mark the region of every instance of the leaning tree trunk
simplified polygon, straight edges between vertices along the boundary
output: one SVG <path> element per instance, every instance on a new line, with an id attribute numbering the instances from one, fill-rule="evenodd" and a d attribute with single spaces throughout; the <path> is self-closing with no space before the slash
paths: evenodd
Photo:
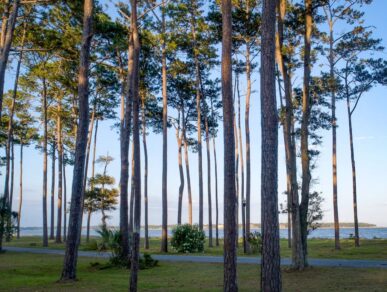
<path id="1" fill-rule="evenodd" d="M 43 246 L 46 247 L 48 246 L 48 230 L 47 223 L 48 219 L 47 208 L 47 165 L 48 157 L 47 152 L 48 136 L 47 123 L 48 125 L 47 108 L 47 88 L 46 81 L 47 80 L 43 79 L 43 92 L 42 97 L 43 101 L 42 102 L 43 106 L 44 118 L 43 122 L 44 126 L 43 149 Z"/>
<path id="2" fill-rule="evenodd" d="M 283 54 L 284 50 L 283 46 L 284 30 L 284 21 L 286 10 L 287 0 L 280 0 L 278 10 L 279 11 L 277 25 L 278 23 L 277 51 L 277 61 L 284 81 L 285 95 L 285 111 L 284 128 L 286 167 L 290 201 L 290 207 L 288 212 L 291 212 L 292 228 L 292 264 L 293 268 L 300 270 L 304 269 L 304 257 L 301 236 L 300 209 L 299 204 L 298 184 L 297 179 L 296 148 L 294 138 L 294 121 L 291 80 L 288 67 Z"/>
<path id="3" fill-rule="evenodd" d="M 190 171 L 188 153 L 188 141 L 186 137 L 186 133 L 185 124 L 183 129 L 184 135 L 183 133 L 184 139 L 185 161 L 186 171 L 187 182 L 188 196 L 188 221 L 191 226 L 193 224 L 192 213 L 192 195 L 191 184 Z"/>
<path id="4" fill-rule="evenodd" d="M 353 135 L 352 120 L 352 114 L 351 107 L 348 90 L 348 85 L 347 88 L 347 97 L 346 95 L 347 107 L 348 119 L 349 131 L 350 145 L 351 157 L 352 175 L 353 197 L 354 222 L 355 234 L 355 246 L 358 247 L 360 246 L 359 231 L 358 215 L 357 204 L 357 193 L 356 172 L 356 166 L 355 162 L 354 145 Z"/>
<path id="5" fill-rule="evenodd" d="M 208 237 L 209 243 L 209 247 L 213 247 L 212 223 L 212 205 L 211 184 L 211 165 L 210 144 L 210 139 L 208 121 L 207 116 L 205 119 L 206 143 L 207 153 L 207 182 L 208 202 L 208 225 L 209 239 Z"/>
<path id="6" fill-rule="evenodd" d="M 311 38 L 313 21 L 312 16 L 312 0 L 305 0 L 305 31 L 304 40 L 305 44 L 304 53 L 304 77 L 303 86 L 302 109 L 301 134 L 301 155 L 302 179 L 300 213 L 301 231 L 301 235 L 305 266 L 307 263 L 307 243 L 308 223 L 307 214 L 308 216 L 309 199 L 311 174 L 310 173 L 309 142 L 308 143 L 309 131 L 309 124 L 311 107 L 310 100 L 311 51 Z"/>
<path id="7" fill-rule="evenodd" d="M 224 243 L 224 291 L 238 291 L 237 278 L 237 255 L 236 242 L 237 238 L 236 227 L 236 205 L 235 182 L 235 157 L 234 124 L 234 111 L 232 91 L 232 63 L 231 59 L 232 47 L 232 18 L 231 14 L 232 8 L 231 0 L 223 0 L 221 8 L 222 14 L 222 73 L 221 71 L 222 87 L 223 117 L 224 153 Z"/>
<path id="8" fill-rule="evenodd" d="M 168 252 L 168 212 L 167 189 L 167 117 L 168 113 L 167 92 L 167 87 L 166 48 L 166 41 L 165 37 L 166 27 L 165 13 L 164 9 L 166 4 L 165 0 L 162 1 L 163 6 L 162 13 L 162 30 L 163 34 L 162 45 L 162 86 L 163 108 L 163 152 L 162 181 L 162 229 L 161 248 L 161 252 Z"/>
<path id="9" fill-rule="evenodd" d="M 8 20 L 6 21 L 4 17 L 3 19 L 2 40 L 2 44 L 0 52 L 0 121 L 1 119 L 2 108 L 4 91 L 5 79 L 5 74 L 12 43 L 14 35 L 15 25 L 16 25 L 18 12 L 20 5 L 20 0 L 15 0 L 13 6 L 12 11 Z"/>
<path id="10" fill-rule="evenodd" d="M 89 78 L 88 74 L 90 61 L 90 49 L 92 37 L 93 8 L 94 0 L 84 0 L 84 6 L 83 29 L 82 43 L 80 55 L 80 65 L 78 81 L 79 111 L 79 124 L 77 128 L 77 132 L 75 154 L 75 161 L 73 173 L 71 207 L 70 214 L 68 235 L 66 245 L 64 263 L 61 280 L 76 280 L 76 271 L 78 252 L 78 248 L 80 241 L 82 224 L 83 202 L 84 197 L 83 184 L 85 172 L 85 162 L 88 128 L 89 106 L 88 102 Z"/>
<path id="11" fill-rule="evenodd" d="M 131 0 L 131 25 L 133 37 L 134 50 L 133 55 L 133 72 L 132 79 L 133 113 L 133 134 L 134 156 L 134 177 L 135 189 L 134 187 L 135 194 L 134 221 L 133 235 L 131 265 L 130 287 L 130 291 L 133 292 L 137 291 L 137 284 L 139 265 L 140 230 L 141 218 L 141 167 L 140 146 L 139 127 L 140 129 L 139 114 L 140 109 L 139 90 L 139 66 L 140 44 L 137 23 L 137 0 Z"/>
<path id="12" fill-rule="evenodd" d="M 52 173 L 51 182 L 51 215 L 50 234 L 50 238 L 51 240 L 54 239 L 54 234 L 55 222 L 54 217 L 55 219 L 55 204 L 54 200 L 55 196 L 55 175 L 56 177 L 55 170 L 55 166 L 56 158 L 55 153 L 56 149 L 56 145 L 55 141 L 53 141 L 52 148 L 52 164 L 51 175 Z"/>
<path id="13" fill-rule="evenodd" d="M 261 213 L 262 235 L 262 254 L 261 277 L 261 291 L 281 291 L 280 247 L 279 242 L 278 199 L 278 118 L 276 100 L 275 71 L 275 34 L 276 12 L 276 5 L 275 1 L 269 0 L 264 0 L 262 14 L 262 36 L 261 59 L 261 142 L 262 147 L 261 154 Z"/>
<path id="14" fill-rule="evenodd" d="M 58 190 L 57 213 L 57 222 L 56 243 L 61 243 L 62 241 L 62 205 L 63 183 L 63 155 L 62 132 L 62 120 L 61 115 L 62 107 L 61 100 L 59 100 L 58 106 L 57 129 L 57 139 L 58 161 Z"/>
<path id="15" fill-rule="evenodd" d="M 147 148 L 146 131 L 146 121 L 145 106 L 145 102 L 142 103 L 143 111 L 143 139 L 144 161 L 144 214 L 145 218 L 144 219 L 145 230 L 144 247 L 145 249 L 149 249 L 149 238 L 148 217 L 148 166 L 148 152 Z"/>
<path id="16" fill-rule="evenodd" d="M 17 227 L 18 225 L 17 232 L 17 237 L 19 240 L 20 236 L 20 227 L 22 210 L 23 196 L 23 143 L 24 142 L 20 141 L 20 167 L 19 190 L 19 199 L 18 214 L 17 223 L 18 221 Z"/>

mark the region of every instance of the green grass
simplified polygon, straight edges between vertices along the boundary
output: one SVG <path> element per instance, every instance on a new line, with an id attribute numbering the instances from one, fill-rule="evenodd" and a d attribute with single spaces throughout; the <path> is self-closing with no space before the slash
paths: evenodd
<path id="1" fill-rule="evenodd" d="M 0 255 L 0 291 L 128 291 L 129 270 L 115 268 L 103 269 L 95 269 L 89 263 L 97 261 L 102 264 L 107 263 L 103 260 L 90 258 L 79 258 L 78 265 L 78 276 L 79 280 L 73 283 L 58 283 L 63 261 L 63 256 L 27 254 L 8 252 Z M 283 281 L 284 291 L 384 291 L 387 286 L 387 269 L 316 268 L 310 268 L 303 272 L 294 272 L 283 270 Z M 139 271 L 139 291 L 222 291 L 223 268 L 221 264 L 182 263 L 167 263 L 161 262 L 158 267 L 152 269 Z M 238 265 L 238 278 L 240 291 L 259 291 L 259 267 L 250 265 Z"/>
<path id="2" fill-rule="evenodd" d="M 341 240 L 341 250 L 338 251 L 334 249 L 334 241 L 329 239 L 312 239 L 308 241 L 309 253 L 309 258 L 325 258 L 348 259 L 364 259 L 387 260 L 387 240 L 383 239 L 361 240 L 361 247 L 355 248 L 353 240 L 347 239 Z M 3 244 L 6 246 L 31 247 L 42 247 L 42 242 L 40 237 L 30 237 L 26 236 L 19 239 L 15 239 L 10 242 Z M 140 251 L 152 254 L 160 254 L 160 238 L 150 238 L 150 249 L 148 250 L 143 249 Z M 219 247 L 208 248 L 208 244 L 206 244 L 204 253 L 194 255 L 223 255 L 222 241 Z M 283 258 L 287 258 L 291 256 L 291 251 L 287 246 L 287 240 L 281 240 L 281 255 Z M 54 249 L 64 249 L 64 243 L 58 244 L 53 241 L 49 241 L 49 248 Z M 79 250 L 86 250 L 90 249 L 83 239 Z M 237 253 L 244 256 L 241 243 Z M 176 254 L 172 247 L 169 246 L 169 252 L 172 254 Z M 143 248 L 143 238 L 141 245 Z M 248 255 L 252 257 L 257 255 Z M 93 238 L 90 240 L 94 240 L 97 238 Z"/>

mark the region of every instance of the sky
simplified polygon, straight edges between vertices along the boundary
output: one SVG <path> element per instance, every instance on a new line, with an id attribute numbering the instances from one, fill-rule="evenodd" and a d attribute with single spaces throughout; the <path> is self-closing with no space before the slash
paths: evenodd
<path id="1" fill-rule="evenodd" d="M 360 222 L 372 223 L 381 226 L 387 226 L 387 149 L 387 88 L 377 87 L 366 94 L 360 102 L 353 117 L 354 136 L 358 191 L 358 214 Z M 33 146 L 25 149 L 24 161 L 23 206 L 21 225 L 25 227 L 37 227 L 42 225 L 42 173 L 43 157 Z M 353 222 L 351 169 L 347 114 L 344 102 L 339 102 L 337 106 L 338 129 L 337 134 L 338 182 L 338 201 L 340 222 Z M 253 90 L 250 115 L 252 183 L 251 190 L 251 222 L 260 223 L 260 144 L 260 104 L 259 75 L 256 69 L 253 73 Z M 149 173 L 149 224 L 161 225 L 162 135 L 148 134 Z M 331 131 L 322 131 L 323 142 L 317 168 L 312 175 L 319 180 L 314 189 L 321 192 L 324 199 L 323 205 L 324 215 L 323 222 L 333 222 L 331 147 Z M 177 159 L 177 144 L 174 129 L 169 129 L 168 136 L 168 224 L 177 223 L 177 211 L 178 189 L 180 184 Z M 119 138 L 116 130 L 112 130 L 113 121 L 105 121 L 99 124 L 97 151 L 97 156 L 108 154 L 116 159 L 108 166 L 108 172 L 119 182 L 120 163 Z M 373 4 L 365 8 L 366 24 L 374 26 L 374 36 L 383 39 L 383 45 L 387 48 L 387 36 L 385 14 L 387 10 L 387 0 L 374 0 Z M 219 202 L 219 222 L 223 223 L 223 139 L 221 126 L 216 140 L 218 160 Z M 198 197 L 197 154 L 190 152 L 191 179 L 193 196 L 193 221 L 198 223 Z M 282 129 L 279 131 L 279 201 L 284 203 L 285 197 L 284 192 L 286 188 L 285 163 Z M 19 147 L 15 147 L 15 173 L 14 210 L 18 204 L 19 184 Z M 204 223 L 208 222 L 207 193 L 206 158 L 203 156 L 204 184 Z M 187 205 L 187 189 L 185 188 L 183 200 L 183 223 L 188 220 Z M 118 210 L 110 213 L 109 225 L 118 225 L 119 216 Z M 72 167 L 67 167 L 67 187 L 69 200 L 71 187 Z M 10 88 L 14 78 L 14 71 L 9 71 L 6 76 L 6 88 Z M 101 215 L 97 213 L 92 216 L 92 225 L 100 225 Z M 241 80 L 240 88 L 243 97 L 246 84 Z M 4 176 L 0 176 L 0 190 L 4 189 Z M 49 164 L 48 183 L 50 193 L 51 179 L 50 166 Z M 215 186 L 212 186 L 213 206 L 215 199 Z M 112 5 L 108 2 L 108 11 L 113 11 Z M 212 182 L 214 182 L 214 167 L 212 164 Z M 285 216 L 281 215 L 280 222 L 286 222 Z M 219 74 L 221 70 L 217 67 L 214 74 Z M 97 168 L 97 172 L 102 172 L 102 166 Z M 215 212 L 213 208 L 213 222 L 215 222 Z M 241 109 L 245 106 L 242 98 Z M 387 54 L 383 53 L 383 57 L 387 59 Z M 242 122 L 245 117 L 242 110 Z"/>

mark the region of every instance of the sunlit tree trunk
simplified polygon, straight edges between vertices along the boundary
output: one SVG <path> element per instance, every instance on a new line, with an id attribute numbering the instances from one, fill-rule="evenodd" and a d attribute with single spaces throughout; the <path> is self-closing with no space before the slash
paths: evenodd
<path id="1" fill-rule="evenodd" d="M 61 115 L 62 109 L 62 102 L 59 98 L 58 105 L 57 130 L 57 139 L 58 161 L 58 190 L 57 213 L 57 226 L 56 239 L 56 243 L 62 243 L 62 206 L 63 184 L 63 155 L 62 132 L 62 119 Z"/>
<path id="2" fill-rule="evenodd" d="M 187 179 L 188 199 L 188 221 L 191 226 L 193 222 L 192 219 L 192 194 L 191 185 L 190 170 L 189 166 L 188 149 L 188 143 L 186 135 L 185 128 L 183 129 L 184 143 L 185 157 L 186 175 Z"/>
<path id="3" fill-rule="evenodd" d="M 52 154 L 51 163 L 52 161 L 51 176 L 51 210 L 50 239 L 54 239 L 55 227 L 55 184 L 56 176 L 55 172 L 56 168 L 55 169 L 56 163 L 56 157 L 55 153 L 56 149 L 56 144 L 55 139 L 52 143 L 52 151 L 51 156 Z"/>
<path id="4" fill-rule="evenodd" d="M 46 80 L 47 79 L 43 78 L 43 88 L 42 97 L 43 117 L 44 115 L 43 122 L 44 127 L 43 142 L 43 247 L 48 247 L 48 226 L 47 201 L 47 165 L 48 159 L 47 155 L 48 133 L 47 126 L 48 122 L 47 111 L 47 87 Z"/>
<path id="5" fill-rule="evenodd" d="M 20 165 L 19 169 L 20 173 L 19 177 L 19 198 L 18 215 L 18 219 L 17 217 L 18 222 L 17 237 L 19 240 L 20 236 L 20 227 L 22 210 L 23 196 L 23 145 L 23 141 L 20 141 Z"/>
<path id="6" fill-rule="evenodd" d="M 178 163 L 180 182 L 179 190 L 178 205 L 178 216 L 177 221 L 178 225 L 181 225 L 182 221 L 182 206 L 184 187 L 184 174 L 182 162 L 182 152 L 183 134 L 180 128 L 180 116 L 184 116 L 184 112 L 183 111 L 180 115 L 180 112 L 179 110 L 179 114 L 178 125 L 176 131 L 176 135 L 178 150 Z M 182 124 L 184 124 L 184 119 L 185 118 L 181 117 L 183 120 Z"/>
<path id="7" fill-rule="evenodd" d="M 63 240 L 66 241 L 67 235 L 67 194 L 66 175 L 66 164 L 64 154 L 63 152 L 63 158 L 62 156 L 63 164 L 63 196 L 63 209 L 64 217 L 63 215 L 64 225 L 64 229 Z"/>
<path id="8" fill-rule="evenodd" d="M 212 224 L 212 204 L 211 183 L 211 164 L 210 143 L 210 139 L 208 122 L 208 118 L 206 116 L 205 121 L 206 140 L 207 156 L 207 181 L 208 201 L 208 229 L 209 235 L 208 239 L 209 247 L 213 247 L 213 243 Z"/>
<path id="9" fill-rule="evenodd" d="M 148 152 L 147 148 L 146 129 L 146 117 L 145 106 L 145 102 L 143 99 L 142 105 L 143 121 L 142 119 L 143 125 L 143 139 L 144 161 L 144 212 L 145 230 L 144 247 L 145 249 L 149 249 L 149 238 L 148 217 L 148 166 Z"/>
<path id="10" fill-rule="evenodd" d="M 261 291 L 280 292 L 282 287 L 281 282 L 280 256 L 279 233 L 278 208 L 278 117 L 276 99 L 275 70 L 275 41 L 276 5 L 275 1 L 269 0 L 264 0 L 262 14 L 262 35 L 261 58 L 261 132 L 261 211 L 262 237 L 262 253 L 261 276 Z"/>
<path id="11" fill-rule="evenodd" d="M 84 184 L 84 190 L 88 189 L 87 188 L 88 170 L 89 165 L 89 161 L 91 145 L 93 134 L 94 123 L 96 111 L 96 107 L 95 104 L 94 104 L 89 125 L 88 136 L 87 141 L 86 152 L 85 171 L 83 186 Z"/>
<path id="12" fill-rule="evenodd" d="M 83 32 L 82 39 L 82 43 L 80 53 L 80 63 L 78 81 L 79 125 L 78 123 L 77 132 L 75 154 L 75 161 L 73 173 L 71 205 L 69 223 L 69 227 L 65 253 L 63 271 L 62 270 L 61 280 L 76 280 L 76 270 L 78 254 L 78 249 L 80 242 L 82 222 L 84 191 L 83 186 L 85 171 L 86 148 L 87 140 L 89 117 L 89 81 L 90 49 L 92 37 L 93 10 L 94 0 L 84 0 Z"/>
<path id="13" fill-rule="evenodd" d="M 224 246 L 224 291 L 238 291 L 237 278 L 237 255 L 236 242 L 237 238 L 236 225 L 236 210 L 235 177 L 235 158 L 234 113 L 232 90 L 232 63 L 231 59 L 232 49 L 232 18 L 231 14 L 232 8 L 231 0 L 223 0 L 221 5 L 222 17 L 222 58 L 221 67 L 223 114 L 224 155 Z"/>

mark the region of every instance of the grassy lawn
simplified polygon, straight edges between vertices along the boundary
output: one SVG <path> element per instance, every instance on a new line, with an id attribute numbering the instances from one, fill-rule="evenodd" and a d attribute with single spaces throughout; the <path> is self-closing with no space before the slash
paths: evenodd
<path id="1" fill-rule="evenodd" d="M 77 291 L 81 290 L 90 291 L 126 291 L 128 287 L 129 274 L 127 270 L 115 268 L 102 269 L 93 267 L 89 263 L 97 261 L 102 264 L 107 263 L 102 259 L 80 258 L 78 266 L 78 281 L 74 283 L 57 283 L 63 262 L 63 256 L 47 255 L 25 254 L 8 252 L 0 255 L 0 291 Z M 291 272 L 284 269 L 283 274 L 284 291 L 384 291 L 387 286 L 387 269 L 316 268 L 311 268 L 303 272 Z M 222 291 L 223 268 L 221 264 L 179 263 L 167 263 L 161 262 L 158 267 L 152 269 L 139 271 L 139 291 Z M 239 286 L 241 291 L 258 291 L 259 283 L 259 266 L 238 265 Z"/>
<path id="2" fill-rule="evenodd" d="M 312 239 L 308 241 L 309 249 L 309 258 L 326 258 L 349 259 L 364 259 L 387 260 L 387 240 L 383 239 L 361 240 L 361 246 L 355 249 L 353 240 L 345 239 L 341 240 L 342 249 L 337 252 L 334 248 L 334 241 L 329 239 Z M 41 237 L 27 236 L 19 239 L 15 239 L 10 242 L 3 244 L 6 246 L 31 247 L 42 247 Z M 149 250 L 142 249 L 142 252 L 146 252 L 152 254 L 160 254 L 160 238 L 151 238 Z M 205 250 L 203 254 L 207 255 L 223 255 L 222 241 L 220 246 L 211 248 L 206 244 Z M 281 255 L 283 258 L 287 258 L 291 256 L 291 251 L 287 246 L 287 240 L 281 240 Z M 49 241 L 49 248 L 56 249 L 64 249 L 64 244 L 58 244 L 53 241 Z M 92 244 L 87 244 L 83 239 L 80 250 L 90 250 Z M 240 246 L 238 253 L 242 256 L 243 255 L 242 243 Z M 177 253 L 169 246 L 169 250 L 171 254 Z M 96 238 L 92 238 L 91 241 L 96 240 Z M 257 255 L 249 255 L 253 257 Z M 197 255 L 203 255 L 201 254 L 194 254 Z"/>

